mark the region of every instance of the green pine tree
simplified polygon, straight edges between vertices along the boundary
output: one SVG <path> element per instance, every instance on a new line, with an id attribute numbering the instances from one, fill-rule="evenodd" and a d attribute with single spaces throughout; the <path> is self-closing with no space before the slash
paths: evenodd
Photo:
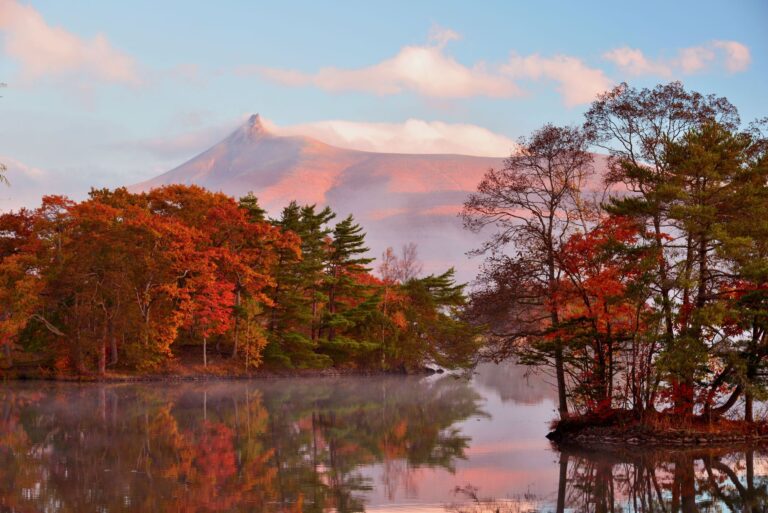
<path id="1" fill-rule="evenodd" d="M 361 226 L 355 222 L 354 217 L 350 215 L 335 226 L 332 235 L 326 268 L 325 292 L 327 299 L 322 325 L 322 331 L 325 336 L 322 350 L 333 358 L 337 364 L 363 352 L 373 349 L 379 345 L 351 337 L 353 330 L 372 315 L 378 303 L 369 297 L 371 288 L 360 280 L 371 270 L 366 266 L 375 259 L 364 256 L 369 250 L 365 244 L 365 234 Z"/>
<path id="2" fill-rule="evenodd" d="M 324 272 L 327 260 L 330 229 L 328 224 L 336 215 L 327 207 L 318 212 L 315 205 L 300 207 L 295 201 L 283 210 L 275 224 L 285 230 L 295 233 L 301 240 L 301 257 L 289 251 L 281 251 L 275 271 L 275 286 L 272 292 L 274 306 L 270 309 L 268 322 L 270 337 L 270 343 L 265 350 L 265 358 L 269 361 L 292 367 L 322 367 L 331 363 L 327 357 L 316 352 L 318 342 L 322 305 L 326 302 L 323 288 L 326 277 Z"/>

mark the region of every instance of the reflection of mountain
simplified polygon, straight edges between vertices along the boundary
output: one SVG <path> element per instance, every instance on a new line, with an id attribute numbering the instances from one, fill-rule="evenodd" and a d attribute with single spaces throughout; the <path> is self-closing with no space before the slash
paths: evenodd
<path id="1" fill-rule="evenodd" d="M 24 387 L 15 385 L 0 391 L 0 505 L 12 504 L 10 511 L 42 511 L 54 503 L 57 511 L 363 511 L 363 494 L 373 485 L 360 468 L 383 462 L 402 462 L 410 468 L 425 466 L 453 470 L 455 460 L 463 458 L 470 441 L 454 425 L 471 416 L 482 415 L 479 396 L 466 383 L 447 377 L 435 381 L 413 378 L 279 380 L 262 382 L 165 385 Z"/>
<path id="2" fill-rule="evenodd" d="M 522 404 L 537 404 L 547 399 L 552 399 L 556 397 L 555 390 L 545 376 L 539 373 L 532 372 L 531 368 L 511 362 L 503 362 L 499 364 L 489 363 L 480 364 L 476 369 L 477 374 L 475 378 L 476 382 L 496 392 L 503 401 L 510 401 Z"/>

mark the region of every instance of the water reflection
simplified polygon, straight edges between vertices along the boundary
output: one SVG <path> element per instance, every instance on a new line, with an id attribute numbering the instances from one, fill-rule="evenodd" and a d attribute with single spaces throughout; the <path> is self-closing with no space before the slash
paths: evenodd
<path id="1" fill-rule="evenodd" d="M 754 513 L 768 511 L 768 456 L 750 447 L 732 452 L 720 450 L 680 451 L 669 450 L 604 453 L 565 451 L 561 453 L 560 464 L 562 480 L 556 511 L 602 512 L 617 511 L 637 512 L 676 511 L 687 512 L 734 511 Z"/>
<path id="2" fill-rule="evenodd" d="M 501 394 L 497 386 L 502 380 L 468 382 L 448 376 L 425 379 L 403 377 L 125 385 L 55 385 L 39 383 L 0 385 L 0 512 L 214 512 L 302 512 L 336 511 L 506 513 L 555 512 L 768 512 L 768 452 L 755 448 L 735 448 L 730 451 L 659 451 L 603 452 L 553 449 L 543 437 L 554 406 L 549 400 L 530 406 L 527 393 Z"/>
<path id="3" fill-rule="evenodd" d="M 744 448 L 740 451 L 730 452 L 722 450 L 644 450 L 608 452 L 566 449 L 559 453 L 559 480 L 556 495 L 550 498 L 524 495 L 510 498 L 482 498 L 480 487 L 468 486 L 456 491 L 469 500 L 446 506 L 446 511 L 453 513 L 530 513 L 543 511 L 581 513 L 717 512 L 734 512 L 755 513 L 768 511 L 768 453 L 751 448 Z"/>
<path id="4" fill-rule="evenodd" d="M 165 384 L 101 386 L 7 386 L 0 389 L 0 511 L 140 511 L 144 512 L 231 511 L 364 511 L 364 495 L 375 484 L 360 470 L 369 464 L 384 463 L 384 483 L 397 488 L 405 469 L 426 466 L 452 470 L 457 459 L 463 458 L 470 441 L 454 424 L 471 416 L 483 415 L 480 396 L 465 382 L 448 377 L 434 381 L 407 378 L 276 381 L 259 383 Z"/>

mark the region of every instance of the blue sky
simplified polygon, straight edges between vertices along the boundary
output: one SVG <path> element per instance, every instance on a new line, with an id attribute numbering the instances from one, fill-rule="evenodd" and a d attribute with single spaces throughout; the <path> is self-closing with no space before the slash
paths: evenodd
<path id="1" fill-rule="evenodd" d="M 0 208 L 29 200 L 39 186 L 79 197 L 92 185 L 113 186 L 134 183 L 169 169 L 211 145 L 254 111 L 282 129 L 327 135 L 331 143 L 351 145 L 349 130 L 370 133 L 367 149 L 418 150 L 420 133 L 401 127 L 408 119 L 424 121 L 430 137 L 442 137 L 440 149 L 466 151 L 460 140 L 468 129 L 493 131 L 494 143 L 477 151 L 504 153 L 508 142 L 547 122 L 578 123 L 595 91 L 623 80 L 642 87 L 679 78 L 691 89 L 728 96 L 746 120 L 768 115 L 764 93 L 768 77 L 768 4 L 764 1 L 716 2 L 417 2 L 150 2 L 24 1 L 0 0 L 0 81 L 8 83 L 0 103 L 0 157 L 18 176 L 18 193 L 12 201 L 12 189 L 0 193 Z M 317 123 L 345 121 L 344 130 L 328 136 L 329 124 L 320 132 Z"/>

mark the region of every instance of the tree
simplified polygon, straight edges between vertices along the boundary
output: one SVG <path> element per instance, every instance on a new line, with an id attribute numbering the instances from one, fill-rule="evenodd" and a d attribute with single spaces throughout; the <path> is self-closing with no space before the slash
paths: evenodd
<path id="1" fill-rule="evenodd" d="M 231 357 L 244 359 L 246 372 L 266 361 L 288 367 L 343 365 L 369 365 L 386 323 L 393 338 L 418 327 L 400 322 L 385 323 L 381 282 L 369 273 L 362 229 L 351 216 L 331 228 L 328 223 L 335 217 L 331 210 L 291 203 L 278 221 L 267 221 L 253 194 L 240 201 L 193 186 L 172 185 L 144 193 L 131 193 L 124 188 L 92 190 L 87 200 L 78 202 L 55 196 L 44 197 L 41 208 L 0 215 L 0 340 L 6 361 L 13 364 L 15 353 L 39 353 L 41 367 L 54 372 L 105 375 L 109 367 L 143 371 L 169 364 L 184 345 L 202 346 L 203 366 L 208 366 L 210 341 L 221 355 L 221 344 L 232 343 Z M 436 301 L 420 308 L 425 324 L 449 306 Z M 430 356 L 422 350 L 412 361 Z"/>
<path id="2" fill-rule="evenodd" d="M 366 266 L 374 259 L 362 256 L 369 251 L 365 244 L 365 234 L 361 226 L 355 222 L 353 216 L 349 216 L 334 226 L 326 266 L 326 277 L 325 290 L 327 302 L 322 328 L 326 336 L 324 343 L 326 351 L 334 354 L 338 357 L 353 350 L 355 343 L 346 338 L 337 339 L 356 324 L 356 318 L 363 318 L 374 310 L 375 305 L 365 301 L 360 302 L 367 294 L 370 288 L 357 277 L 367 274 L 370 269 Z"/>
<path id="3" fill-rule="evenodd" d="M 224 334 L 232 327 L 234 319 L 231 314 L 234 297 L 233 284 L 217 280 L 212 276 L 202 274 L 195 277 L 195 285 L 191 286 L 191 298 L 188 316 L 187 325 L 203 338 L 203 366 L 207 367 L 208 360 L 207 349 L 207 341 L 211 336 Z"/>
<path id="4" fill-rule="evenodd" d="M 441 274 L 409 279 L 401 287 L 401 293 L 404 297 L 402 312 L 404 321 L 397 339 L 396 356 L 402 366 L 412 369 L 427 362 L 448 368 L 456 368 L 469 367 L 476 363 L 477 354 L 480 347 L 479 331 L 463 318 L 463 308 L 466 304 L 465 285 L 455 283 L 455 272 L 452 268 Z"/>
<path id="5" fill-rule="evenodd" d="M 1 162 L 0 163 L 0 182 L 3 183 L 8 184 L 8 181 L 6 176 L 7 168 L 5 164 Z M 4 88 L 7 84 L 0 82 L 0 88 Z"/>
<path id="6" fill-rule="evenodd" d="M 674 258 L 681 240 L 675 232 L 676 224 L 672 219 L 670 196 L 675 187 L 670 184 L 674 174 L 673 163 L 666 157 L 669 145 L 677 143 L 691 131 L 714 121 L 730 131 L 739 125 L 738 113 L 733 105 L 724 98 L 686 91 L 679 81 L 649 89 L 638 90 L 623 84 L 600 96 L 586 114 L 585 128 L 599 145 L 611 153 L 608 183 L 621 183 L 631 193 L 611 200 L 610 212 L 637 217 L 648 225 L 650 237 L 658 252 L 664 256 L 658 260 L 653 287 L 656 301 L 661 307 L 664 330 L 664 345 L 668 350 L 680 341 L 680 354 L 685 353 L 685 346 L 695 348 L 676 335 L 675 305 L 676 289 L 690 298 L 689 277 L 695 248 L 685 249 L 686 257 L 681 261 Z M 678 407 L 688 413 L 692 411 L 693 377 L 690 368 L 683 371 L 682 382 L 674 385 Z M 688 238 L 685 243 L 695 244 L 693 239 Z M 703 355 L 697 352 L 700 362 Z"/>
<path id="7" fill-rule="evenodd" d="M 395 282 L 404 283 L 418 276 L 423 271 L 423 266 L 418 257 L 418 249 L 417 244 L 411 242 L 402 246 L 400 256 L 396 255 L 391 247 L 388 247 L 382 255 L 382 258 L 378 268 L 379 274 L 385 282 Z"/>
<path id="8" fill-rule="evenodd" d="M 562 274 L 557 264 L 557 255 L 566 239 L 579 226 L 583 226 L 592 214 L 592 209 L 582 196 L 587 181 L 593 172 L 591 154 L 587 152 L 588 136 L 581 129 L 546 125 L 527 139 L 521 139 L 518 151 L 510 156 L 502 169 L 489 171 L 466 202 L 462 214 L 466 228 L 478 232 L 489 225 L 497 230 L 477 253 L 488 253 L 492 256 L 487 262 L 490 275 L 498 276 L 506 268 L 514 267 L 516 273 L 526 273 L 516 277 L 524 294 L 509 298 L 519 303 L 508 307 L 513 310 L 520 308 L 526 311 L 525 317 L 510 318 L 493 336 L 490 357 L 498 360 L 519 352 L 521 345 L 543 340 L 542 335 L 550 328 L 560 324 L 561 308 L 557 300 Z M 568 412 L 563 343 L 557 339 L 550 344 L 538 347 L 555 368 L 558 392 L 558 410 L 563 418 Z M 511 244 L 515 257 L 503 257 L 501 251 Z M 490 301 L 492 295 L 476 296 Z"/>
<path id="9" fill-rule="evenodd" d="M 327 225 L 336 215 L 328 208 L 317 211 L 315 205 L 300 206 L 293 201 L 282 212 L 276 224 L 283 232 L 292 234 L 300 240 L 300 252 L 283 250 L 279 254 L 274 268 L 275 282 L 269 293 L 272 305 L 269 309 L 268 327 L 270 342 L 266 349 L 268 359 L 283 366 L 316 367 L 328 365 L 328 358 L 315 352 L 317 347 L 323 306 L 327 300 L 323 288 L 327 278 L 325 271 L 330 246 L 328 240 L 331 230 Z"/>
<path id="10" fill-rule="evenodd" d="M 648 273 L 658 256 L 652 248 L 642 242 L 641 227 L 634 220 L 618 216 L 607 216 L 585 233 L 576 233 L 569 237 L 558 257 L 565 279 L 558 292 L 558 303 L 563 306 L 560 324 L 547 335 L 564 341 L 569 349 L 568 370 L 576 384 L 574 392 L 578 399 L 574 402 L 589 412 L 609 411 L 616 403 L 640 413 L 652 406 L 655 374 L 647 363 L 657 352 L 652 338 L 656 331 L 652 313 L 647 304 L 650 293 L 648 289 Z"/>

